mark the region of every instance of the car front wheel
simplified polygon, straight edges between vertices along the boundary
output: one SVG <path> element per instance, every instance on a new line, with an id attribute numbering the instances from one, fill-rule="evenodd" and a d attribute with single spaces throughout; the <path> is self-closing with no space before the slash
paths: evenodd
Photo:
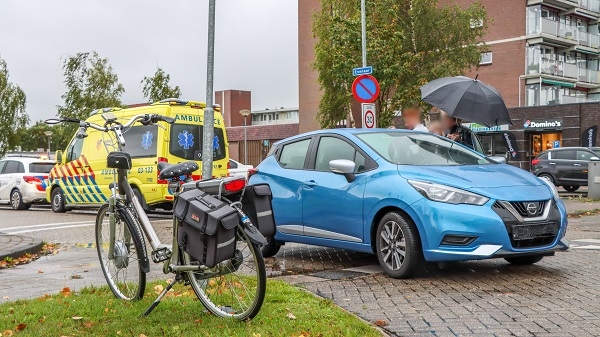
<path id="1" fill-rule="evenodd" d="M 61 189 L 61 188 L 56 187 L 52 192 L 51 197 L 51 204 L 52 210 L 56 213 L 62 213 L 66 212 L 66 209 L 64 199 L 64 195 Z"/>
<path id="2" fill-rule="evenodd" d="M 534 264 L 541 261 L 542 260 L 544 256 L 542 255 L 529 255 L 527 256 L 506 257 L 505 260 L 511 264 L 520 265 L 527 265 Z"/>
<path id="3" fill-rule="evenodd" d="M 420 241 L 417 229 L 410 220 L 395 212 L 390 212 L 385 215 L 379 223 L 377 230 L 375 239 L 376 247 L 376 253 L 380 264 L 387 275 L 393 278 L 409 278 L 413 276 L 422 260 L 422 254 Z"/>

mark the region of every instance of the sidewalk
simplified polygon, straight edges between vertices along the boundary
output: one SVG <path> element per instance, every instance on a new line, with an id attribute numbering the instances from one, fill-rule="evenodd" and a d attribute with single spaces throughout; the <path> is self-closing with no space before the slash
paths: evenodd
<path id="1" fill-rule="evenodd" d="M 574 213 L 572 212 L 591 210 L 596 209 L 600 209 L 600 201 L 582 201 L 576 198 L 571 198 L 573 199 L 563 199 L 563 201 L 566 207 L 568 213 Z M 582 199 L 585 200 L 587 199 Z"/>
<path id="2" fill-rule="evenodd" d="M 13 258 L 17 258 L 22 256 L 27 253 L 35 254 L 41 251 L 43 243 L 40 239 L 29 237 L 17 235 L 12 235 L 0 234 L 0 261 L 8 257 Z"/>

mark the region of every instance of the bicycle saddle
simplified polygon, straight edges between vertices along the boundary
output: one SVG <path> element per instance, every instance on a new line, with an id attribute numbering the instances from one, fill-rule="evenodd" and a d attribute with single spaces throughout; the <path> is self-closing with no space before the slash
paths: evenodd
<path id="1" fill-rule="evenodd" d="M 176 164 L 170 164 L 166 162 L 158 162 L 157 168 L 159 171 L 158 179 L 163 180 L 170 179 L 184 175 L 188 175 L 195 171 L 199 169 L 199 165 L 193 161 L 189 161 Z"/>

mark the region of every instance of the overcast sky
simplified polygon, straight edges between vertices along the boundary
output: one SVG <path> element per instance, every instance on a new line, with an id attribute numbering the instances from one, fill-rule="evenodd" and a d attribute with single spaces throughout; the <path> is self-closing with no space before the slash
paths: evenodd
<path id="1" fill-rule="evenodd" d="M 61 59 L 79 52 L 95 50 L 103 57 L 108 58 L 125 89 L 122 101 L 127 104 L 144 102 L 140 82 L 143 77 L 153 75 L 158 65 L 171 75 L 171 84 L 181 86 L 182 98 L 205 101 L 206 73 L 207 24 L 208 0 L 202 0 L 31 0 L 0 0 L 0 56 L 7 62 L 11 81 L 19 85 L 27 94 L 27 111 L 32 121 L 48 118 L 56 114 L 56 106 L 63 103 L 60 96 L 65 92 Z M 297 0 L 216 0 L 215 90 L 236 89 L 252 91 L 252 109 L 260 109 L 271 107 L 298 107 L 297 16 Z"/>

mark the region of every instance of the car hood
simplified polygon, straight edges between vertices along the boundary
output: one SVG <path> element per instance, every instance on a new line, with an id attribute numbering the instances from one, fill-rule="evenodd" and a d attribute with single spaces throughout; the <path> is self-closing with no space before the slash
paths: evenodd
<path id="1" fill-rule="evenodd" d="M 399 165 L 398 170 L 401 176 L 409 180 L 427 181 L 459 188 L 496 199 L 505 200 L 536 200 L 549 199 L 553 196 L 548 186 L 532 174 L 528 172 L 510 165 L 502 164 L 484 165 L 444 166 L 411 166 Z"/>

